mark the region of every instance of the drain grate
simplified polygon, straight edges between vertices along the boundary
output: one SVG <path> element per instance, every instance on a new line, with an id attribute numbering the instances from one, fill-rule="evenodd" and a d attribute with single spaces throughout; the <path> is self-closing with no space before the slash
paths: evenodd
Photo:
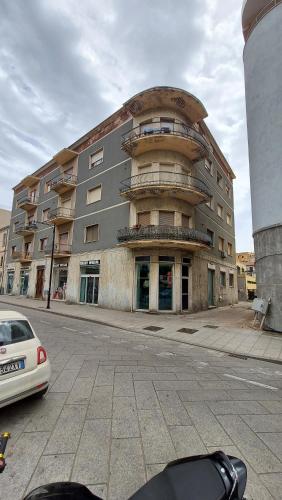
<path id="1" fill-rule="evenodd" d="M 247 357 L 242 355 L 236 354 L 228 354 L 229 357 L 232 357 L 244 360 L 246 360 L 249 358 Z"/>
<path id="2" fill-rule="evenodd" d="M 142 329 L 150 331 L 155 332 L 159 331 L 163 329 L 162 327 L 153 326 L 149 326 Z"/>
<path id="3" fill-rule="evenodd" d="M 218 326 L 214 325 L 205 325 L 202 327 L 206 328 L 215 329 L 220 328 Z"/>
<path id="4" fill-rule="evenodd" d="M 182 328 L 176 331 L 182 333 L 193 334 L 195 333 L 199 330 L 186 328 Z"/>

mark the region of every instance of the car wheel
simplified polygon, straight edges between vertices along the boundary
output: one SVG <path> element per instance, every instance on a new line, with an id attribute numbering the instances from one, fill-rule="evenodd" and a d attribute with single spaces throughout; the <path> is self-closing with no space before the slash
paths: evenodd
<path id="1" fill-rule="evenodd" d="M 48 387 L 30 396 L 30 400 L 31 399 L 35 400 L 40 399 L 45 395 L 48 390 Z"/>

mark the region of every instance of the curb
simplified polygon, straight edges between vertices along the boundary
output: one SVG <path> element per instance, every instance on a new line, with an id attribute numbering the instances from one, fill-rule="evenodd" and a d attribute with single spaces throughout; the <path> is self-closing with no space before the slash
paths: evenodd
<path id="1" fill-rule="evenodd" d="M 235 358 L 242 359 L 254 359 L 254 360 L 266 362 L 274 364 L 282 365 L 282 361 L 264 357 L 260 357 L 249 354 L 230 351 L 224 350 L 217 348 L 208 346 L 204 346 L 199 344 L 188 341 L 182 340 L 178 340 L 174 338 L 169 338 L 162 335 L 158 333 L 156 334 L 151 334 L 147 332 L 131 329 L 125 327 L 95 319 L 85 318 L 81 316 L 67 314 L 47 309 L 41 309 L 36 307 L 28 306 L 20 304 L 15 304 L 11 302 L 0 300 L 0 303 L 31 310 L 52 314 L 57 316 L 69 318 L 96 324 L 110 327 L 146 336 L 153 338 L 160 338 L 167 341 L 183 344 L 189 345 L 207 350 L 223 353 Z"/>

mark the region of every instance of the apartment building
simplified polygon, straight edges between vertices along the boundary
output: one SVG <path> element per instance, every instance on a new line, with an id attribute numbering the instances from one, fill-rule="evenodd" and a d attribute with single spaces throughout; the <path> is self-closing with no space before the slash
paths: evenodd
<path id="1" fill-rule="evenodd" d="M 10 222 L 11 212 L 4 209 L 0 209 L 0 294 L 2 294 L 4 290 L 3 288 L 4 278 L 4 271 L 6 262 L 6 258 L 8 239 L 9 228 Z"/>
<path id="2" fill-rule="evenodd" d="M 238 300 L 253 300 L 256 296 L 256 279 L 255 258 L 255 254 L 252 252 L 241 252 L 236 255 L 237 272 L 238 294 Z"/>
<path id="3" fill-rule="evenodd" d="M 194 96 L 183 90 L 169 87 L 155 87 L 133 96 L 115 113 L 73 144 L 59 152 L 46 164 L 15 186 L 11 228 L 9 240 L 6 292 L 45 299 L 48 288 L 52 239 L 54 233 L 54 260 L 51 299 L 77 303 L 84 303 L 123 310 L 190 312 L 238 302 L 233 203 L 233 172 L 204 121 L 208 115 L 202 103 Z"/>

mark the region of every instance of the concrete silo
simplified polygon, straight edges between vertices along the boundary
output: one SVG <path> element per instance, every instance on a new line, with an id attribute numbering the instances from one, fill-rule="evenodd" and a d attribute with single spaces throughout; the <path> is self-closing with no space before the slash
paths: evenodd
<path id="1" fill-rule="evenodd" d="M 244 57 L 249 153 L 254 243 L 255 247 L 258 296 L 266 299 L 271 298 L 271 308 L 265 324 L 269 328 L 282 332 L 282 28 L 282 0 L 245 0 L 242 11 L 242 23 L 245 40 Z"/>

